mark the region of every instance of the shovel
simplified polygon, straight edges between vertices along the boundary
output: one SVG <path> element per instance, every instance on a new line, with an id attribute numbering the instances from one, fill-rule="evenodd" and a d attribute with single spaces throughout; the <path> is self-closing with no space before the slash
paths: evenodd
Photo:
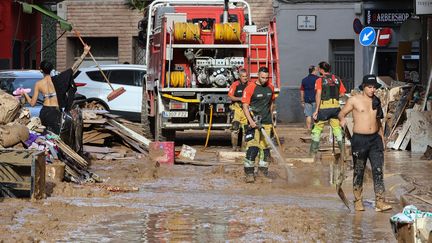
<path id="1" fill-rule="evenodd" d="M 126 91 L 123 87 L 117 88 L 119 89 L 114 89 L 112 85 L 99 65 L 90 51 L 89 50 L 89 54 L 99 70 L 107 83 L 110 87 L 112 91 L 107 97 L 107 100 L 110 101 L 116 98 L 122 94 Z M 85 45 L 84 41 L 82 39 L 78 30 L 74 29 L 74 31 L 76 35 L 79 39 L 83 45 Z"/>
<path id="2" fill-rule="evenodd" d="M 340 153 L 334 155 L 334 163 L 337 169 L 336 180 L 336 190 L 338 195 L 348 209 L 350 210 L 349 203 L 344 192 L 342 188 L 342 184 L 345 178 L 345 136 L 343 132 L 343 134 L 342 141 L 343 145 L 341 150 Z M 334 139 L 333 142 L 334 144 Z"/>
<path id="3" fill-rule="evenodd" d="M 273 142 L 273 141 L 270 137 L 266 132 L 264 128 L 261 123 L 261 118 L 260 116 L 256 116 L 255 119 L 258 127 L 261 133 L 264 137 L 266 142 L 271 148 L 272 149 L 276 159 L 277 163 L 283 165 L 287 162 L 285 160 L 282 156 L 278 148 Z M 286 164 L 285 168 L 286 166 L 287 180 L 289 176 L 289 178 L 293 178 L 295 176 L 294 175 L 289 167 Z"/>

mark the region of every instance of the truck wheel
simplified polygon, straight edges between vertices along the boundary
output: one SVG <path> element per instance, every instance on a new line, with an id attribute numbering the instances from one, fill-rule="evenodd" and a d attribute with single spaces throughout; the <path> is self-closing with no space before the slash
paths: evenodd
<path id="1" fill-rule="evenodd" d="M 157 102 L 157 100 L 155 105 L 156 109 L 156 113 L 154 122 L 155 126 L 154 135 L 156 141 L 174 141 L 175 139 L 175 130 L 163 129 L 162 128 L 162 118 L 159 114 Z"/>
<path id="2" fill-rule="evenodd" d="M 145 87 L 143 89 L 141 116 L 142 134 L 145 137 L 149 139 L 151 139 L 153 138 L 153 134 L 151 131 L 151 125 L 150 118 L 148 115 L 148 102 L 146 98 Z"/>

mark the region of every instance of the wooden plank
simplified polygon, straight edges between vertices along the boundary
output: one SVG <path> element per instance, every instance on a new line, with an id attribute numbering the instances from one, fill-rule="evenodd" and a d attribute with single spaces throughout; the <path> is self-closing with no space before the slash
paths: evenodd
<path id="1" fill-rule="evenodd" d="M 411 133 L 409 130 L 405 137 L 402 143 L 399 148 L 401 150 L 406 150 L 407 147 L 411 139 Z"/>
<path id="2" fill-rule="evenodd" d="M 116 133 L 118 135 L 127 143 L 138 151 L 142 153 L 146 153 L 148 152 L 144 149 L 137 143 L 132 139 L 127 136 L 117 129 L 114 129 L 110 131 L 112 131 Z"/>
<path id="3" fill-rule="evenodd" d="M 66 144 L 62 141 L 58 139 L 56 140 L 55 141 L 56 145 L 67 155 L 81 166 L 84 168 L 87 168 L 89 163 L 78 154 L 73 150 Z"/>
<path id="4" fill-rule="evenodd" d="M 403 125 L 403 127 L 394 143 L 392 147 L 393 149 L 398 150 L 402 143 L 405 137 L 408 132 L 411 125 L 409 122 L 405 122 Z"/>
<path id="5" fill-rule="evenodd" d="M 398 105 L 397 105 L 395 113 L 393 115 L 392 123 L 390 127 L 390 132 L 387 137 L 389 137 L 392 135 L 396 128 L 407 106 L 409 102 L 412 98 L 415 88 L 415 86 L 413 86 L 407 94 L 407 95 L 402 97 L 399 101 Z"/>
<path id="6" fill-rule="evenodd" d="M 130 129 L 114 120 L 109 120 L 108 123 L 109 124 L 119 129 L 119 131 L 123 133 L 133 139 L 145 145 L 145 146 L 147 149 L 150 143 L 152 141 L 139 134 Z"/>
<path id="7" fill-rule="evenodd" d="M 89 119 L 83 120 L 83 123 L 86 124 L 105 124 L 107 120 L 106 118 L 101 118 L 103 119 Z"/>
<path id="8" fill-rule="evenodd" d="M 418 111 L 411 111 L 407 113 L 407 120 L 411 125 L 410 131 L 412 139 L 411 140 L 411 152 L 425 152 L 427 148 L 427 145 L 432 145 L 432 111 L 426 111 L 422 112 Z"/>

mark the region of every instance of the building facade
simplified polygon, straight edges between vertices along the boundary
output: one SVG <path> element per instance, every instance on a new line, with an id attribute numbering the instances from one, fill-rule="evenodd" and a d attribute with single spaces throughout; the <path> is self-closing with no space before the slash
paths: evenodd
<path id="1" fill-rule="evenodd" d="M 41 43 L 41 14 L 37 12 L 30 14 L 24 12 L 21 5 L 15 1 L 11 0 L 0 0 L 0 69 L 23 69 L 36 68 L 36 67 L 40 61 L 40 57 Z"/>
<path id="2" fill-rule="evenodd" d="M 419 38 L 405 39 L 406 33 L 401 33 L 401 26 L 407 20 L 413 17 L 413 4 L 411 0 L 380 1 L 336 0 L 323 1 L 319 0 L 274 0 L 273 4 L 278 28 L 282 88 L 280 97 L 277 102 L 279 107 L 288 107 L 280 111 L 279 118 L 283 123 L 304 121 L 303 111 L 300 102 L 299 88 L 301 81 L 308 73 L 308 65 L 316 65 L 321 61 L 328 61 L 332 66 L 332 72 L 340 76 L 349 91 L 360 84 L 364 75 L 371 72 L 379 76 L 390 76 L 394 79 L 403 80 L 403 74 L 401 55 L 420 54 Z M 359 32 L 366 26 L 373 26 L 376 30 L 386 27 L 391 27 L 390 41 L 388 45 L 378 48 L 373 62 L 374 46 L 363 47 L 359 41 Z"/>
<path id="3" fill-rule="evenodd" d="M 100 64 L 105 64 L 122 63 L 126 62 L 131 63 L 144 63 L 143 55 L 135 55 L 138 45 L 136 36 L 138 31 L 137 29 L 138 21 L 142 18 L 143 14 L 136 10 L 130 10 L 123 0 L 92 0 L 88 1 L 78 0 L 67 0 L 57 4 L 57 14 L 61 17 L 63 17 L 73 24 L 75 30 L 77 30 L 86 43 L 92 47 L 91 52 Z M 72 65 L 74 61 L 81 53 L 83 48 L 81 43 L 73 31 L 71 32 L 66 32 L 63 37 L 58 40 L 57 45 L 57 70 L 63 70 Z M 87 57 L 82 66 L 87 66 L 94 65 L 91 59 Z M 58 30 L 57 36 L 62 35 L 62 31 Z"/>

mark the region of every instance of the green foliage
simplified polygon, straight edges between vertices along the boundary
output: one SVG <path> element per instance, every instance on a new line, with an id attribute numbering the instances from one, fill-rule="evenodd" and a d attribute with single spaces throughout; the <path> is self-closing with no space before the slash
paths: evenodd
<path id="1" fill-rule="evenodd" d="M 151 0 L 126 0 L 125 6 L 126 4 L 130 9 L 142 11 L 153 1 Z"/>

